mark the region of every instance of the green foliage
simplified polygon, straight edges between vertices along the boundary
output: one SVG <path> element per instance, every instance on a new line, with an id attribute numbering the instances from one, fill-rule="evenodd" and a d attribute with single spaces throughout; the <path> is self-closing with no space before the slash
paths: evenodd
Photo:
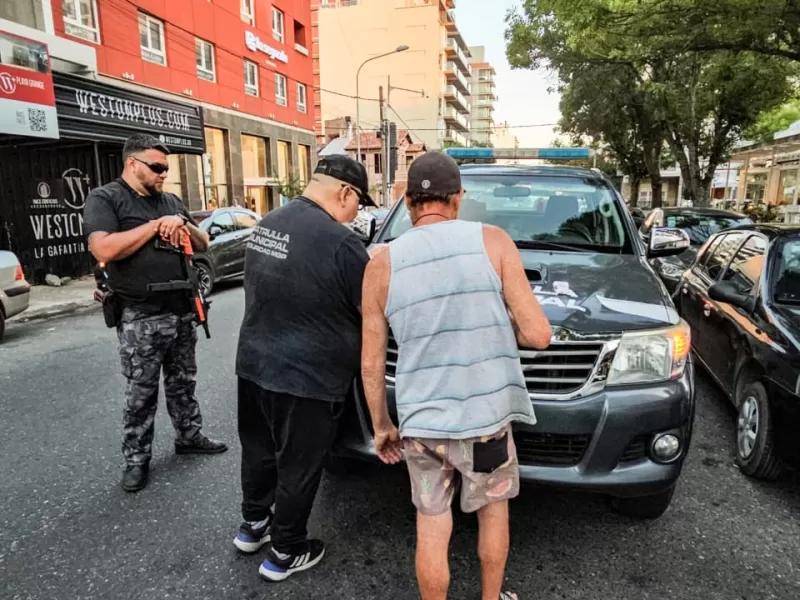
<path id="1" fill-rule="evenodd" d="M 546 67 L 558 73 L 562 95 L 563 130 L 599 140 L 613 152 L 622 169 L 633 177 L 644 170 L 657 179 L 665 142 L 680 165 L 688 198 L 697 206 L 709 203 L 709 189 L 716 167 L 728 157 L 736 139 L 757 121 L 760 114 L 781 105 L 792 95 L 791 77 L 797 73 L 797 67 L 784 59 L 726 48 L 689 50 L 691 32 L 716 31 L 709 23 L 722 27 L 735 6 L 750 18 L 762 3 L 752 0 L 523 0 L 521 9 L 508 14 L 507 53 L 511 65 L 518 68 Z M 676 21 L 686 28 L 680 35 L 665 36 L 664 31 L 676 31 Z M 765 22 L 760 16 L 754 18 L 762 28 Z M 745 23 L 740 14 L 736 23 Z"/>
<path id="2" fill-rule="evenodd" d="M 744 137 L 750 141 L 762 143 L 766 143 L 774 141 L 774 134 L 781 131 L 785 130 L 794 123 L 800 120 L 800 99 L 796 98 L 785 104 L 777 108 L 762 114 L 756 123 L 745 132 Z"/>
<path id="3" fill-rule="evenodd" d="M 294 198 L 302 193 L 305 187 L 303 182 L 301 182 L 299 178 L 292 173 L 287 179 L 279 183 L 278 188 L 279 194 L 290 199 Z"/>
<path id="4" fill-rule="evenodd" d="M 775 206 L 768 206 L 761 203 L 751 204 L 744 208 L 744 213 L 755 222 L 760 223 L 772 223 L 782 220 L 782 215 Z"/>

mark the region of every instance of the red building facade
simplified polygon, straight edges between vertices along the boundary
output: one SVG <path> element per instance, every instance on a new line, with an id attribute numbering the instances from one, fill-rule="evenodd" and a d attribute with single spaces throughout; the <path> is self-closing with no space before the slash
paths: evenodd
<path id="1" fill-rule="evenodd" d="M 309 179 L 315 155 L 313 62 L 311 55 L 311 0 L 28 0 L 44 18 L 6 22 L 6 34 L 17 36 L 0 48 L 0 61 L 29 61 L 25 39 L 48 43 L 59 133 L 50 139 L 29 137 L 0 129 L 0 247 L 17 252 L 29 280 L 40 282 L 49 272 L 61 276 L 78 276 L 89 272 L 93 261 L 86 248 L 81 223 L 85 198 L 90 190 L 119 176 L 122 146 L 127 136 L 141 131 L 155 135 L 171 149 L 166 190 L 178 194 L 191 211 L 241 205 L 263 214 L 285 202 L 289 187 L 295 189 Z M 60 219 L 77 225 L 67 232 L 35 225 Z"/>

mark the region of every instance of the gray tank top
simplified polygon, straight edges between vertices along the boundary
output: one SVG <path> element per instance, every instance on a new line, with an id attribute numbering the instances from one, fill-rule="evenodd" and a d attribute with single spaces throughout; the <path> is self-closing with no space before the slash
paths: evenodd
<path id="1" fill-rule="evenodd" d="M 536 420 L 526 386 L 517 344 L 502 293 L 502 284 L 485 250 L 482 224 L 462 221 L 447 221 L 412 229 L 389 244 L 391 275 L 386 314 L 398 346 L 396 397 L 401 436 L 446 439 L 465 439 L 494 434 L 514 420 L 534 424 Z"/>

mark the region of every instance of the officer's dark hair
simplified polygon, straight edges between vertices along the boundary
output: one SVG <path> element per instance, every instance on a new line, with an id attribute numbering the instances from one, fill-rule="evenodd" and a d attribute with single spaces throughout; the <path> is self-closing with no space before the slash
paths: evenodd
<path id="1" fill-rule="evenodd" d="M 164 143 L 160 142 L 159 139 L 149 134 L 139 133 L 131 136 L 127 139 L 123 148 L 123 162 L 132 155 L 146 150 L 153 149 L 157 150 L 167 155 L 169 154 L 169 150 Z"/>

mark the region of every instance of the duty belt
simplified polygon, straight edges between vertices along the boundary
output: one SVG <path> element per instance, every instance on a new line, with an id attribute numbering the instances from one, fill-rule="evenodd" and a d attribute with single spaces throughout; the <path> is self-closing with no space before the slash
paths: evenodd
<path id="1" fill-rule="evenodd" d="M 191 281 L 181 280 L 174 280 L 169 282 L 153 283 L 147 284 L 147 291 L 152 292 L 188 291 L 194 290 Z"/>

